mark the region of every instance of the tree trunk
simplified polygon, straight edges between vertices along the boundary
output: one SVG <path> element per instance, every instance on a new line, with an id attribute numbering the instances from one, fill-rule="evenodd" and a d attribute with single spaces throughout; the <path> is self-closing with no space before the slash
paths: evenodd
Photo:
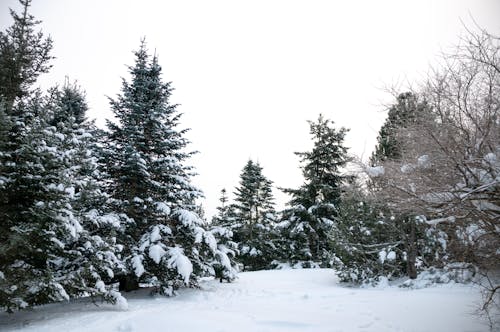
<path id="1" fill-rule="evenodd" d="M 408 217 L 409 227 L 408 242 L 407 246 L 408 250 L 407 271 L 408 276 L 412 279 L 416 279 L 417 275 L 416 262 L 417 255 L 416 236 L 416 226 L 414 218 L 410 217 L 409 219 Z"/>

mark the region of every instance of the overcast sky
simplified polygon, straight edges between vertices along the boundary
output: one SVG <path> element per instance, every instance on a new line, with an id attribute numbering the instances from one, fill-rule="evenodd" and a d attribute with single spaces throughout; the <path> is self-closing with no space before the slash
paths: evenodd
<path id="1" fill-rule="evenodd" d="M 132 51 L 138 48 L 141 37 L 145 36 L 150 51 L 158 53 L 165 80 L 174 82 L 172 101 L 181 104 L 181 128 L 190 128 L 191 149 L 201 151 L 191 162 L 200 174 L 193 181 L 204 191 L 207 198 L 203 203 L 208 215 L 213 215 L 222 187 L 232 193 L 245 163 L 250 158 L 260 162 L 266 176 L 279 187 L 298 187 L 303 181 L 295 151 L 306 151 L 312 148 L 307 120 L 315 120 L 321 112 L 337 124 L 351 129 L 346 139 L 351 152 L 366 159 L 372 151 L 378 131 L 386 115 L 383 105 L 390 99 L 383 87 L 421 81 L 440 53 L 456 43 L 464 31 L 462 22 L 472 27 L 472 17 L 481 26 L 500 36 L 500 0 L 330 1 L 239 1 L 65 0 L 33 0 L 32 13 L 42 21 L 41 29 L 55 40 L 52 72 L 43 76 L 39 84 L 45 88 L 64 81 L 65 76 L 77 81 L 86 90 L 91 116 L 101 125 L 111 116 L 107 96 L 116 96 L 120 89 L 121 77 L 128 78 L 126 66 L 134 64 Z M 17 0 L 0 0 L 0 29 L 11 24 L 8 8 L 20 9 Z M 276 190 L 278 209 L 287 199 Z"/>

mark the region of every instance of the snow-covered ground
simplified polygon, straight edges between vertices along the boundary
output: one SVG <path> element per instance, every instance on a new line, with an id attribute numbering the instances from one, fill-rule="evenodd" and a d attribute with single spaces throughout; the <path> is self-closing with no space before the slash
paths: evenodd
<path id="1" fill-rule="evenodd" d="M 321 269 L 301 270 L 281 270 L 241 273 L 238 280 L 230 284 L 210 280 L 203 283 L 203 290 L 182 290 L 179 296 L 173 298 L 157 297 L 153 298 L 142 293 L 129 295 L 129 309 L 124 311 L 105 304 L 93 305 L 89 300 L 44 306 L 29 312 L 22 312 L 11 315 L 4 313 L 0 314 L 0 331 L 31 331 L 35 332 L 62 331 L 68 332 L 89 331 L 95 332 L 176 331 L 237 331 L 378 331 L 434 331 L 438 332 L 453 331 L 488 331 L 487 323 L 473 314 L 480 300 L 479 290 L 473 286 L 451 284 L 416 290 L 403 289 L 394 287 L 359 289 L 346 288 L 338 284 L 332 270 Z"/>

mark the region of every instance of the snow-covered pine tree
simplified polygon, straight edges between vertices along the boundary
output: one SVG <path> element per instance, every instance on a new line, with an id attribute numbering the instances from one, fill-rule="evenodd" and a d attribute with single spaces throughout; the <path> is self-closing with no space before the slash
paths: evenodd
<path id="1" fill-rule="evenodd" d="M 114 291 L 111 286 L 105 286 L 112 282 L 115 272 L 123 269 L 121 262 L 116 255 L 122 247 L 116 243 L 116 235 L 122 222 L 126 222 L 126 216 L 113 213 L 103 180 L 103 176 L 99 173 L 97 161 L 99 156 L 98 131 L 93 122 L 87 120 L 86 113 L 88 109 L 84 94 L 77 85 L 66 83 L 63 87 L 52 89 L 49 104 L 51 115 L 49 123 L 55 130 L 56 141 L 54 145 L 61 153 L 61 161 L 64 167 L 59 175 L 68 183 L 64 190 L 68 195 L 59 215 L 70 223 L 69 232 L 63 243 L 63 254 L 54 266 L 54 276 L 59 280 L 69 296 L 74 297 L 85 295 L 100 295 L 112 302 L 123 301 L 119 293 Z"/>
<path id="2" fill-rule="evenodd" d="M 232 206 L 228 204 L 228 199 L 226 189 L 221 190 L 220 204 L 217 208 L 217 214 L 212 219 L 210 231 L 217 240 L 220 260 L 223 264 L 215 264 L 214 267 L 216 276 L 222 281 L 224 280 L 231 281 L 235 279 L 238 269 L 236 259 L 238 252 L 238 244 L 233 241 L 233 233 L 232 228 L 234 224 L 235 215 Z"/>
<path id="3" fill-rule="evenodd" d="M 292 196 L 289 206 L 283 213 L 282 220 L 278 226 L 283 240 L 281 251 L 286 255 L 281 259 L 294 264 L 299 263 L 306 267 L 318 265 L 325 266 L 329 265 L 332 253 L 332 247 L 328 237 L 337 216 L 343 186 L 352 180 L 352 176 L 342 174 L 342 169 L 348 163 L 347 149 L 343 144 L 344 139 L 347 129 L 343 128 L 337 130 L 331 125 L 331 121 L 323 118 L 321 114 L 316 122 L 310 122 L 310 132 L 313 137 L 314 146 L 312 151 L 296 153 L 301 159 L 302 167 L 305 183 L 298 189 L 285 189 L 284 191 Z"/>
<path id="4" fill-rule="evenodd" d="M 9 132 L 9 146 L 2 154 L 2 175 L 4 179 L 0 193 L 0 216 L 2 223 L 0 246 L 1 263 L 0 270 L 0 304 L 8 311 L 68 298 L 60 284 L 54 280 L 49 267 L 51 261 L 56 260 L 61 254 L 61 234 L 66 234 L 64 226 L 58 219 L 59 204 L 64 198 L 65 194 L 57 189 L 59 182 L 59 174 L 62 165 L 58 162 L 59 152 L 51 144 L 52 131 L 47 130 L 42 98 L 38 92 L 32 98 L 24 97 L 22 101 L 17 99 L 12 108 L 19 116 L 15 116 L 15 124 Z"/>
<path id="5" fill-rule="evenodd" d="M 334 253 L 333 266 L 341 281 L 360 284 L 365 283 L 377 282 L 380 277 L 397 277 L 404 273 L 404 245 L 399 236 L 399 230 L 395 228 L 394 218 L 388 208 L 371 199 L 367 193 L 359 184 L 354 183 L 348 186 L 343 194 L 341 203 L 338 210 L 338 216 L 330 234 Z"/>
<path id="6" fill-rule="evenodd" d="M 130 82 L 123 80 L 121 92 L 116 99 L 111 99 L 111 107 L 117 122 L 108 121 L 109 135 L 107 142 L 108 166 L 111 194 L 117 211 L 128 216 L 131 220 L 124 225 L 118 238 L 120 243 L 124 245 L 122 256 L 127 268 L 127 273 L 121 277 L 121 287 L 128 290 L 138 287 L 138 281 L 153 284 L 162 294 L 171 294 L 180 285 L 196 285 L 198 277 L 214 272 L 211 264 L 217 251 L 217 245 L 212 233 L 205 230 L 205 222 L 195 214 L 196 208 L 195 199 L 202 195 L 199 189 L 193 186 L 190 180 L 193 174 L 192 167 L 185 164 L 192 153 L 184 151 L 189 142 L 184 136 L 186 131 L 177 128 L 181 114 L 177 110 L 177 105 L 170 103 L 172 88 L 170 82 L 163 82 L 157 57 L 149 57 L 144 41 L 135 53 L 135 64 L 129 68 L 131 78 Z"/>
<path id="7" fill-rule="evenodd" d="M 62 180 L 59 175 L 63 167 L 60 152 L 53 144 L 55 140 L 55 132 L 48 124 L 49 115 L 47 111 L 45 101 L 40 92 L 31 90 L 32 85 L 40 74 L 48 71 L 52 42 L 41 33 L 33 31 L 38 22 L 27 12 L 31 1 L 20 1 L 23 7 L 22 15 L 10 11 L 14 21 L 13 25 L 0 35 L 0 103 L 5 121 L 1 126 L 2 148 L 0 155 L 1 178 L 0 183 L 0 274 L 0 306 L 9 311 L 37 304 L 69 298 L 59 281 L 55 279 L 50 266 L 61 256 L 61 240 L 67 233 L 66 224 L 60 217 L 59 212 L 67 194 L 59 189 Z"/>
<path id="8" fill-rule="evenodd" d="M 379 131 L 377 139 L 377 144 L 373 153 L 370 159 L 371 165 L 377 165 L 386 160 L 397 160 L 402 158 L 403 154 L 403 148 L 398 137 L 401 130 L 415 124 L 429 113 L 429 108 L 426 102 L 419 101 L 418 96 L 411 92 L 400 93 L 396 98 L 396 102 L 389 108 L 386 120 Z"/>
<path id="9" fill-rule="evenodd" d="M 15 99 L 24 97 L 30 94 L 30 89 L 36 81 L 40 74 L 47 73 L 51 67 L 49 61 L 53 58 L 50 54 L 52 47 L 52 41 L 50 37 L 45 37 L 41 31 L 36 32 L 35 29 L 41 22 L 36 20 L 29 12 L 29 8 L 31 5 L 31 0 L 19 0 L 22 7 L 22 12 L 18 13 L 11 9 L 10 13 L 14 23 L 4 32 L 0 32 L 0 95 L 3 101 L 7 113 L 12 113 Z"/>
<path id="10" fill-rule="evenodd" d="M 272 181 L 268 180 L 262 173 L 262 168 L 259 164 L 249 160 L 244 167 L 240 176 L 240 186 L 236 187 L 235 196 L 235 202 L 231 207 L 234 212 L 234 222 L 232 228 L 234 241 L 238 243 L 239 253 L 239 260 L 243 265 L 245 270 L 258 270 L 270 267 L 271 263 L 276 257 L 276 248 L 272 236 L 272 231 L 275 215 L 272 191 Z"/>

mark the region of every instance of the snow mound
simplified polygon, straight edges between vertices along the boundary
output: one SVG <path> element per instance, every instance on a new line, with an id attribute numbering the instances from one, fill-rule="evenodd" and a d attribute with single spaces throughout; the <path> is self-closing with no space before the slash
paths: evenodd
<path id="1" fill-rule="evenodd" d="M 473 265 L 466 263 L 453 263 L 447 265 L 442 269 L 430 268 L 420 273 L 419 274 L 416 279 L 410 279 L 404 282 L 401 286 L 416 289 L 426 288 L 436 284 L 459 283 L 467 283 L 472 282 L 477 272 L 476 269 Z"/>

